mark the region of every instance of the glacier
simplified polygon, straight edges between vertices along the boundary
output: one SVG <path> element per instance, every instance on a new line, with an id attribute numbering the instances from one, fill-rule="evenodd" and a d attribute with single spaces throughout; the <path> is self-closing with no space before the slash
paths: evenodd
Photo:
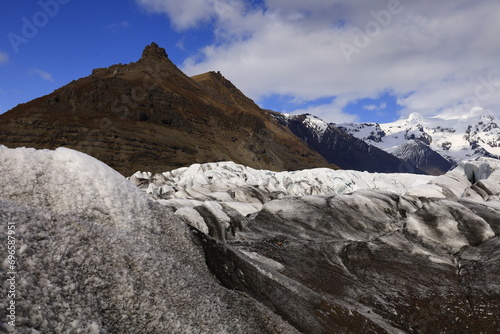
<path id="1" fill-rule="evenodd" d="M 274 333 L 296 333 L 295 329 L 257 301 L 239 292 L 222 287 L 207 268 L 202 249 L 194 242 L 186 225 L 169 210 L 151 200 L 122 176 L 98 160 L 79 152 L 63 148 L 55 150 L 10 149 L 0 145 L 0 238 L 3 246 L 7 244 L 7 223 L 16 225 L 17 289 L 15 327 L 10 326 L 2 315 L 1 331 L 5 333 Z M 7 277 L 7 262 L 2 258 L 1 277 Z M 8 299 L 1 297 L 0 307 L 6 311 Z M 7 291 L 7 280 L 2 279 L 3 291 Z"/>
<path id="2" fill-rule="evenodd" d="M 440 176 L 370 173 L 354 171 L 319 169 L 285 172 L 256 170 L 230 162 L 205 163 L 156 174 L 137 172 L 128 179 L 162 204 L 183 215 L 182 219 L 202 233 L 196 234 L 204 248 L 207 264 L 224 286 L 247 293 L 260 301 L 304 333 L 439 333 L 448 332 L 477 333 L 495 333 L 500 322 L 500 286 L 496 283 L 500 278 L 500 161 L 487 157 L 462 162 L 450 172 Z M 203 207 L 218 203 L 218 214 L 213 214 Z M 198 228 L 205 221 L 203 232 Z M 187 206 L 191 215 L 184 214 Z"/>
<path id="3" fill-rule="evenodd" d="M 205 163 L 156 174 L 144 171 L 125 178 L 100 161 L 77 151 L 59 147 L 56 151 L 0 147 L 0 238 L 5 242 L 8 222 L 16 225 L 18 294 L 15 330 L 20 333 L 340 333 L 497 333 L 500 321 L 500 161 L 488 158 L 466 161 L 442 176 L 370 173 L 342 170 L 318 169 L 284 172 L 257 170 L 230 162 Z M 2 331 L 15 331 L 2 319 Z M 1 268 L 3 277 L 8 272 L 5 260 Z M 0 307 L 7 308 L 7 300 L 0 298 Z"/>
<path id="4" fill-rule="evenodd" d="M 174 200 L 180 199 L 194 201 L 200 201 L 211 200 L 230 203 L 238 202 L 240 207 L 246 214 L 260 210 L 262 204 L 272 199 L 281 198 L 285 196 L 300 196 L 346 194 L 362 189 L 382 189 L 396 193 L 401 194 L 417 186 L 426 184 L 432 180 L 432 176 L 397 173 L 372 173 L 348 170 L 335 170 L 324 168 L 294 171 L 276 172 L 265 170 L 258 170 L 228 161 L 200 164 L 194 164 L 189 167 L 185 167 L 162 173 L 137 172 L 128 179 L 156 199 L 163 199 L 162 203 L 182 206 L 187 203 Z"/>

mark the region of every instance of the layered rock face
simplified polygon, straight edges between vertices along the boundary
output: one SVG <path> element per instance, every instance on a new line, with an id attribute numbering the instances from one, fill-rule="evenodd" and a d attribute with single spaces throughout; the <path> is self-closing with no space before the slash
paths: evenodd
<path id="1" fill-rule="evenodd" d="M 146 47 L 140 60 L 134 63 L 114 65 L 108 68 L 95 69 L 90 76 L 72 82 L 48 95 L 19 106 L 0 116 L 0 143 L 9 147 L 27 147 L 55 149 L 62 146 L 79 150 L 95 157 L 127 176 L 139 170 L 146 170 L 159 172 L 199 162 L 232 160 L 249 166 L 274 170 L 287 170 L 325 166 L 334 167 L 256 105 L 221 75 L 213 72 L 192 78 L 186 77 L 168 58 L 165 50 L 154 43 Z"/>

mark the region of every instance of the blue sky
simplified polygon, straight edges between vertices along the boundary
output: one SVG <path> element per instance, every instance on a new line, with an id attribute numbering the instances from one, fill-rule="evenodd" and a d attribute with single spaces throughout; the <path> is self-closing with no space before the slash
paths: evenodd
<path id="1" fill-rule="evenodd" d="M 500 28 L 500 2 L 491 0 L 469 1 L 461 0 L 423 1 L 397 0 L 374 0 L 369 2 L 346 0 L 263 0 L 259 1 L 227 0 L 117 0 L 104 1 L 43 0 L 0 4 L 0 113 L 29 100 L 47 94 L 71 81 L 90 74 L 93 68 L 136 61 L 145 46 L 153 41 L 166 49 L 170 59 L 190 76 L 211 70 L 220 71 L 247 95 L 264 108 L 291 113 L 309 112 L 331 122 L 359 121 L 368 122 L 389 122 L 414 112 L 430 116 L 440 113 L 464 113 L 477 105 L 492 110 L 498 118 L 500 109 L 500 74 L 498 62 L 500 47 L 496 36 Z"/>
<path id="2" fill-rule="evenodd" d="M 209 30 L 199 30 L 188 35 L 172 30 L 168 19 L 160 15 L 149 14 L 143 10 L 133 1 L 81 1 L 73 0 L 65 4 L 59 4 L 59 11 L 54 17 L 50 17 L 46 25 L 39 28 L 37 34 L 18 45 L 18 53 L 13 47 L 7 35 L 12 32 L 22 37 L 23 16 L 33 23 L 33 16 L 44 9 L 35 1 L 21 2 L 19 6 L 2 2 L 0 25 L 2 36 L 0 40 L 0 52 L 8 53 L 9 63 L 0 66 L 0 111 L 5 111 L 18 104 L 49 93 L 75 79 L 89 75 L 93 68 L 109 66 L 116 63 L 128 63 L 138 60 L 144 47 L 154 41 L 168 49 L 170 57 L 176 64 L 180 64 L 203 44 L 210 41 L 212 36 Z M 175 45 L 182 40 L 186 50 L 180 49 Z"/>

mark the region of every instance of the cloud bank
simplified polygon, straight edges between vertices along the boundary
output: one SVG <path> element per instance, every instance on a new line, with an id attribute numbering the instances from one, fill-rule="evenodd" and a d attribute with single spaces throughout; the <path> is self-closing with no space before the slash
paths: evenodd
<path id="1" fill-rule="evenodd" d="M 280 95 L 303 101 L 326 99 L 332 102 L 296 111 L 310 112 L 333 122 L 355 120 L 355 116 L 344 113 L 344 106 L 364 98 L 378 98 L 389 92 L 402 108 L 401 116 L 417 111 L 424 115 L 465 112 L 476 106 L 482 106 L 500 116 L 500 68 L 497 61 L 500 48 L 496 35 L 500 28 L 500 2 L 493 0 L 480 0 L 473 2 L 465 0 L 422 1 L 400 0 L 375 0 L 368 2 L 341 0 L 265 0 L 261 2 L 236 0 L 135 0 L 139 5 L 150 11 L 167 15 L 175 29 L 181 31 L 202 26 L 212 29 L 216 37 L 215 43 L 207 45 L 182 65 L 184 71 L 191 75 L 218 69 L 248 95 L 258 102 L 271 95 Z"/>

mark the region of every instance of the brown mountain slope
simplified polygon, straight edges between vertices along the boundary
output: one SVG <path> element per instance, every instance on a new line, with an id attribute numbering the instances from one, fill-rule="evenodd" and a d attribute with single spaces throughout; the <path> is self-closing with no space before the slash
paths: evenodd
<path id="1" fill-rule="evenodd" d="M 10 147 L 56 148 L 62 146 L 76 149 L 96 157 L 125 175 L 130 175 L 138 170 L 159 172 L 199 162 L 230 160 L 256 168 L 276 170 L 288 170 L 324 166 L 335 167 L 293 135 L 289 129 L 280 125 L 220 74 L 212 72 L 190 78 L 180 71 L 168 58 L 164 49 L 153 43 L 146 47 L 140 60 L 126 65 L 118 64 L 107 68 L 95 69 L 90 76 L 74 81 L 50 94 L 18 106 L 0 116 L 0 144 Z"/>

